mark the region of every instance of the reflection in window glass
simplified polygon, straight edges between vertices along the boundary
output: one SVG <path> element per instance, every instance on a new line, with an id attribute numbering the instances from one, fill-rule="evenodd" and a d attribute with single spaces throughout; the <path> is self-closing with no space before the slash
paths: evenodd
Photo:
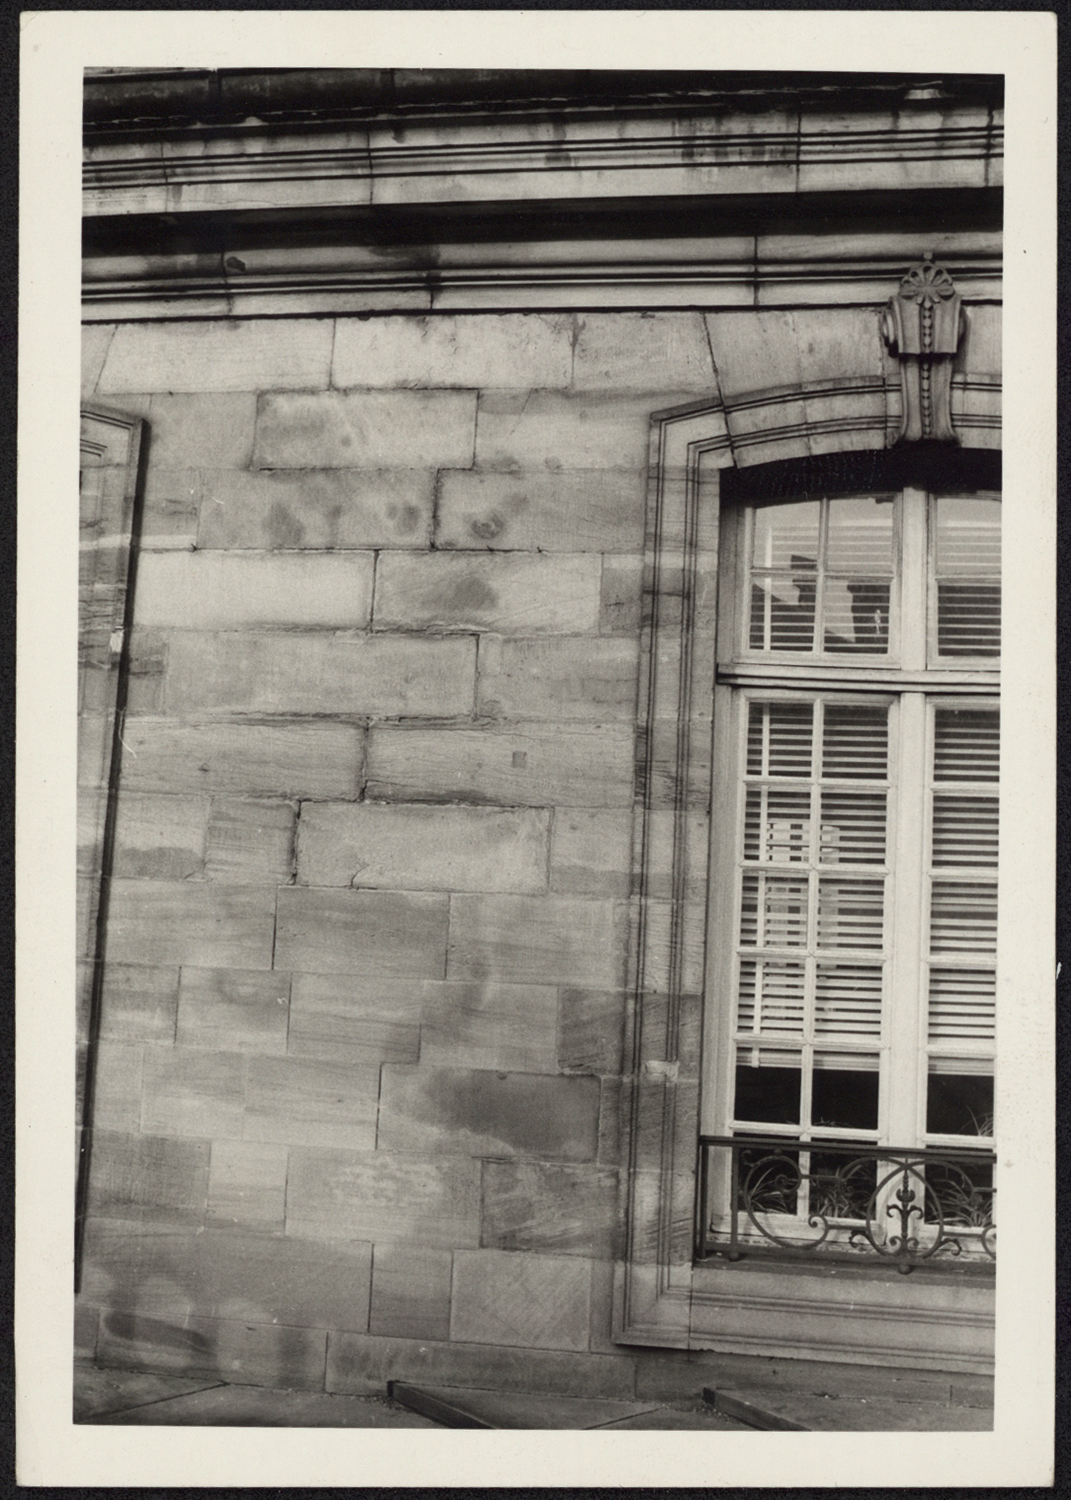
<path id="1" fill-rule="evenodd" d="M 894 570 L 894 532 L 895 506 L 893 497 L 863 496 L 754 507 L 750 570 L 749 650 L 764 652 L 887 654 L 889 647 L 890 593 Z"/>

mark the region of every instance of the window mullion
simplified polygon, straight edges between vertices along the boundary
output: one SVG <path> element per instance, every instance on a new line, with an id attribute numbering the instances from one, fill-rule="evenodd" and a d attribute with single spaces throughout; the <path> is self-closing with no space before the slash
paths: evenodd
<path id="1" fill-rule="evenodd" d="M 920 693 L 903 694 L 896 715 L 896 756 L 892 795 L 894 802 L 894 850 L 891 900 L 887 898 L 886 941 L 890 953 L 886 998 L 888 1061 L 884 1130 L 891 1145 L 915 1145 L 920 1127 L 920 1006 L 925 906 L 922 880 L 926 829 L 927 712 L 925 696 Z"/>
<path id="2" fill-rule="evenodd" d="M 900 665 L 904 671 L 924 671 L 927 664 L 928 570 L 928 546 L 927 493 L 920 489 L 908 487 L 903 492 L 901 511 L 901 566 Z"/>

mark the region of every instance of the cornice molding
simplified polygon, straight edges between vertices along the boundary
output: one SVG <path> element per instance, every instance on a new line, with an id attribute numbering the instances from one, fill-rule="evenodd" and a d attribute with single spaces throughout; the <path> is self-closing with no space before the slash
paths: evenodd
<path id="1" fill-rule="evenodd" d="M 779 194 L 852 189 L 922 190 L 950 186 L 982 188 L 1000 185 L 1003 134 L 1000 116 L 979 108 L 937 109 L 919 121 L 897 113 L 846 118 L 822 113 L 749 117 L 709 113 L 651 119 L 624 116 L 613 125 L 577 119 L 431 127 L 349 129 L 328 135 L 267 130 L 261 123 L 206 139 L 151 140 L 143 144 L 113 139 L 89 146 L 84 171 L 84 212 L 88 217 L 118 213 L 185 213 L 229 205 L 268 208 L 525 201 L 548 198 L 608 200 L 624 195 L 675 196 L 763 192 Z"/>
<path id="2" fill-rule="evenodd" d="M 651 306 L 740 308 L 812 303 L 882 306 L 906 264 L 934 241 L 931 235 L 817 236 L 804 245 L 796 236 L 743 236 L 721 239 L 524 242 L 425 246 L 340 246 L 248 247 L 239 236 L 212 252 L 95 256 L 84 261 L 84 315 L 92 321 L 145 318 L 387 312 Z M 967 302 L 999 301 L 1001 293 L 1001 255 L 996 234 L 942 235 L 939 242 Z"/>

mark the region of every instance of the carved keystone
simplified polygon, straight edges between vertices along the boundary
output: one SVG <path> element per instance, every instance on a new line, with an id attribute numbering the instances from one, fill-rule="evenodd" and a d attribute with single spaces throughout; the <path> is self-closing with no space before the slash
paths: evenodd
<path id="1" fill-rule="evenodd" d="M 882 331 L 887 344 L 900 360 L 903 405 L 898 442 L 922 440 L 958 441 L 951 422 L 951 367 L 965 324 L 960 297 L 948 272 L 934 263 L 931 252 L 905 275 L 897 292 L 882 314 Z"/>

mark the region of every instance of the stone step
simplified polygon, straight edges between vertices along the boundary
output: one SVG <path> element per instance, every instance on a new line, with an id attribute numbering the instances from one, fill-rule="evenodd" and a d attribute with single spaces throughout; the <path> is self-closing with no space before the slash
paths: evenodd
<path id="1" fill-rule="evenodd" d="M 858 1397 L 822 1396 L 739 1387 L 733 1388 L 703 1389 L 703 1398 L 716 1411 L 761 1430 L 814 1431 L 990 1431 L 993 1427 L 993 1411 L 986 1407 L 954 1405 L 933 1401 L 904 1401 L 881 1397 Z"/>
<path id="2" fill-rule="evenodd" d="M 740 1425 L 713 1411 L 671 1409 L 655 1402 L 632 1402 L 445 1386 L 416 1386 L 405 1382 L 389 1381 L 388 1393 L 394 1400 L 448 1427 L 473 1429 L 574 1430 L 616 1429 L 631 1430 L 702 1430 L 735 1428 Z"/>

